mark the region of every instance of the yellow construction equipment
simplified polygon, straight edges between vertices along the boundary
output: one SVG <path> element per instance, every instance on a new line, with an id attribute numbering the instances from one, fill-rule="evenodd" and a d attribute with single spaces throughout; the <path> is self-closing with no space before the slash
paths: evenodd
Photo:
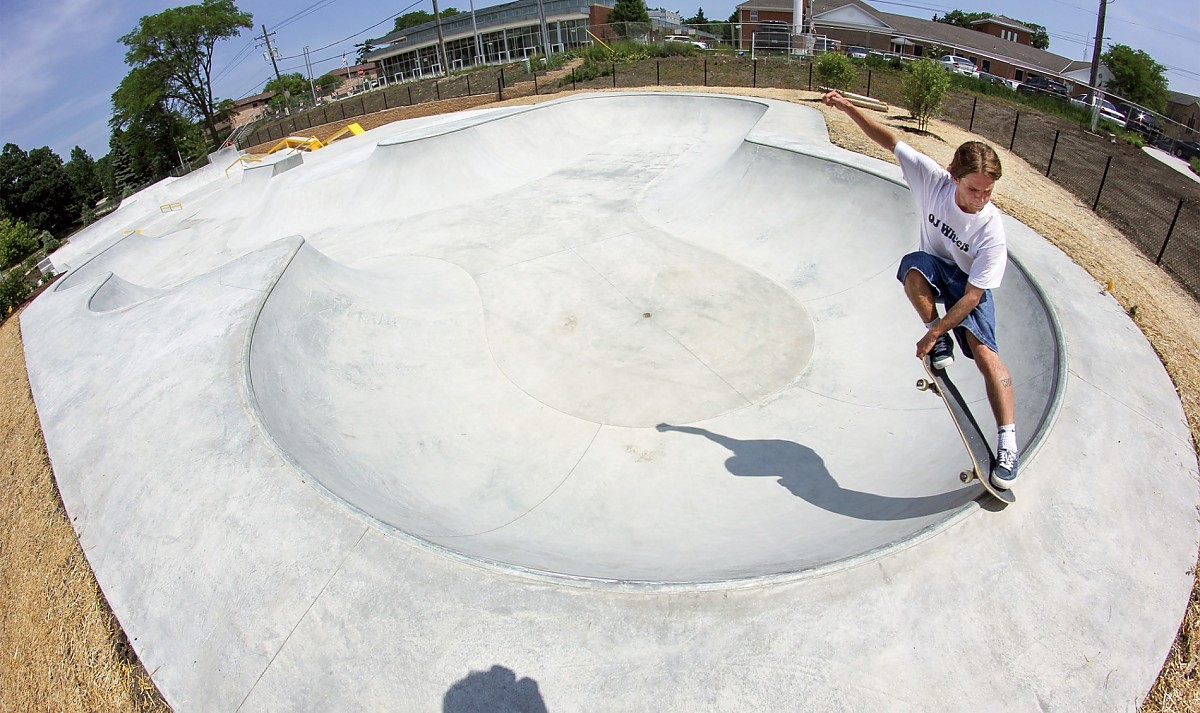
<path id="1" fill-rule="evenodd" d="M 366 132 L 358 123 L 351 123 L 335 132 L 323 141 L 316 137 L 296 136 L 288 136 L 283 139 L 266 153 L 271 154 L 283 149 L 294 149 L 304 151 L 313 151 L 324 147 L 347 134 L 360 135 Z"/>

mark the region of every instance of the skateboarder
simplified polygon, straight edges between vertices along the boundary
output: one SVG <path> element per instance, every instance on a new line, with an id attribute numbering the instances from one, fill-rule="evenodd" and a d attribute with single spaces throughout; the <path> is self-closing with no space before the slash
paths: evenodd
<path id="1" fill-rule="evenodd" d="M 825 94 L 823 102 L 846 113 L 868 137 L 895 155 L 922 215 L 919 250 L 902 257 L 897 275 L 927 330 L 915 346 L 918 359 L 929 355 L 933 368 L 943 369 L 953 361 L 952 331 L 966 357 L 973 359 L 981 372 L 998 429 L 997 465 L 990 480 L 997 489 L 1008 490 L 1017 478 L 1018 464 L 1012 380 L 999 356 L 995 336 L 995 309 L 991 290 L 999 286 L 1007 263 L 1006 238 L 999 211 L 989 202 L 994 184 L 1002 176 L 999 158 L 989 145 L 972 141 L 960 145 L 947 169 L 900 140 L 892 130 L 867 116 L 835 90 Z M 939 317 L 937 303 L 945 304 L 945 314 Z"/>

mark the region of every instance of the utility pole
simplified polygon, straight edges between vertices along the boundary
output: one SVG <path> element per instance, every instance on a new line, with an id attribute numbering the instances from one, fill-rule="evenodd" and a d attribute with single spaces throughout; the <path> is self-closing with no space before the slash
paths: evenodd
<path id="1" fill-rule="evenodd" d="M 435 16 L 439 50 L 441 55 L 442 72 L 444 76 L 449 77 L 449 59 L 446 54 L 446 50 L 439 8 L 437 0 L 432 0 L 433 7 Z"/>
<path id="2" fill-rule="evenodd" d="M 262 25 L 263 37 L 266 47 L 266 55 L 270 60 L 273 66 L 276 77 L 280 84 L 282 84 L 281 78 L 277 64 L 276 59 L 278 53 L 276 49 L 272 47 L 270 39 L 274 33 L 268 34 L 265 24 Z"/>
<path id="3" fill-rule="evenodd" d="M 304 46 L 303 51 L 306 66 L 312 95 L 313 106 L 317 105 L 317 95 L 312 75 L 312 66 L 308 46 Z"/>
<path id="4" fill-rule="evenodd" d="M 1107 0 L 1100 0 L 1098 16 L 1089 83 L 1090 87 L 1088 94 L 1092 112 L 1091 125 L 1091 131 L 1095 132 L 1098 119 L 1100 98 L 1096 89 L 1099 77 L 1100 58 L 1102 49 Z"/>

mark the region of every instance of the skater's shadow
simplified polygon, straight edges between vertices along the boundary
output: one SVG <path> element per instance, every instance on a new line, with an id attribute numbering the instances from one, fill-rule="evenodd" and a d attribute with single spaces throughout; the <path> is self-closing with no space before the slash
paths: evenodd
<path id="1" fill-rule="evenodd" d="M 812 449 L 793 441 L 772 439 L 754 440 L 740 440 L 697 427 L 675 426 L 663 423 L 656 427 L 661 432 L 670 431 L 702 436 L 728 449 L 732 454 L 725 462 L 726 469 L 735 476 L 772 478 L 794 495 L 828 511 L 858 519 L 882 521 L 910 519 L 949 511 L 968 501 L 971 496 L 959 489 L 937 495 L 908 497 L 885 496 L 841 487 L 828 471 L 822 458 Z"/>

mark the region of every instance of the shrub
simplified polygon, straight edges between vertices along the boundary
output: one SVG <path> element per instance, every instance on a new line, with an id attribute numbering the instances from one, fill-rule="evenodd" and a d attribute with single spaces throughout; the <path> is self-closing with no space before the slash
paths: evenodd
<path id="1" fill-rule="evenodd" d="M 0 268 L 10 267 L 40 248 L 43 242 L 41 233 L 20 220 L 0 219 Z"/>
<path id="2" fill-rule="evenodd" d="M 852 61 L 847 57 L 839 53 L 828 52 L 819 56 L 814 62 L 815 71 L 820 84 L 839 90 L 846 90 L 857 78 L 857 71 Z"/>
<path id="3" fill-rule="evenodd" d="M 926 131 L 929 120 L 938 110 L 951 81 L 949 72 L 941 65 L 927 58 L 911 64 L 903 80 L 902 87 L 902 102 L 917 121 L 919 130 Z"/>
<path id="4" fill-rule="evenodd" d="M 12 270 L 0 280 L 0 322 L 4 321 L 30 294 L 31 289 L 24 277 L 24 271 L 19 269 Z"/>
<path id="5" fill-rule="evenodd" d="M 1192 172 L 1200 176 L 1200 158 L 1192 157 L 1190 161 L 1189 167 Z"/>

